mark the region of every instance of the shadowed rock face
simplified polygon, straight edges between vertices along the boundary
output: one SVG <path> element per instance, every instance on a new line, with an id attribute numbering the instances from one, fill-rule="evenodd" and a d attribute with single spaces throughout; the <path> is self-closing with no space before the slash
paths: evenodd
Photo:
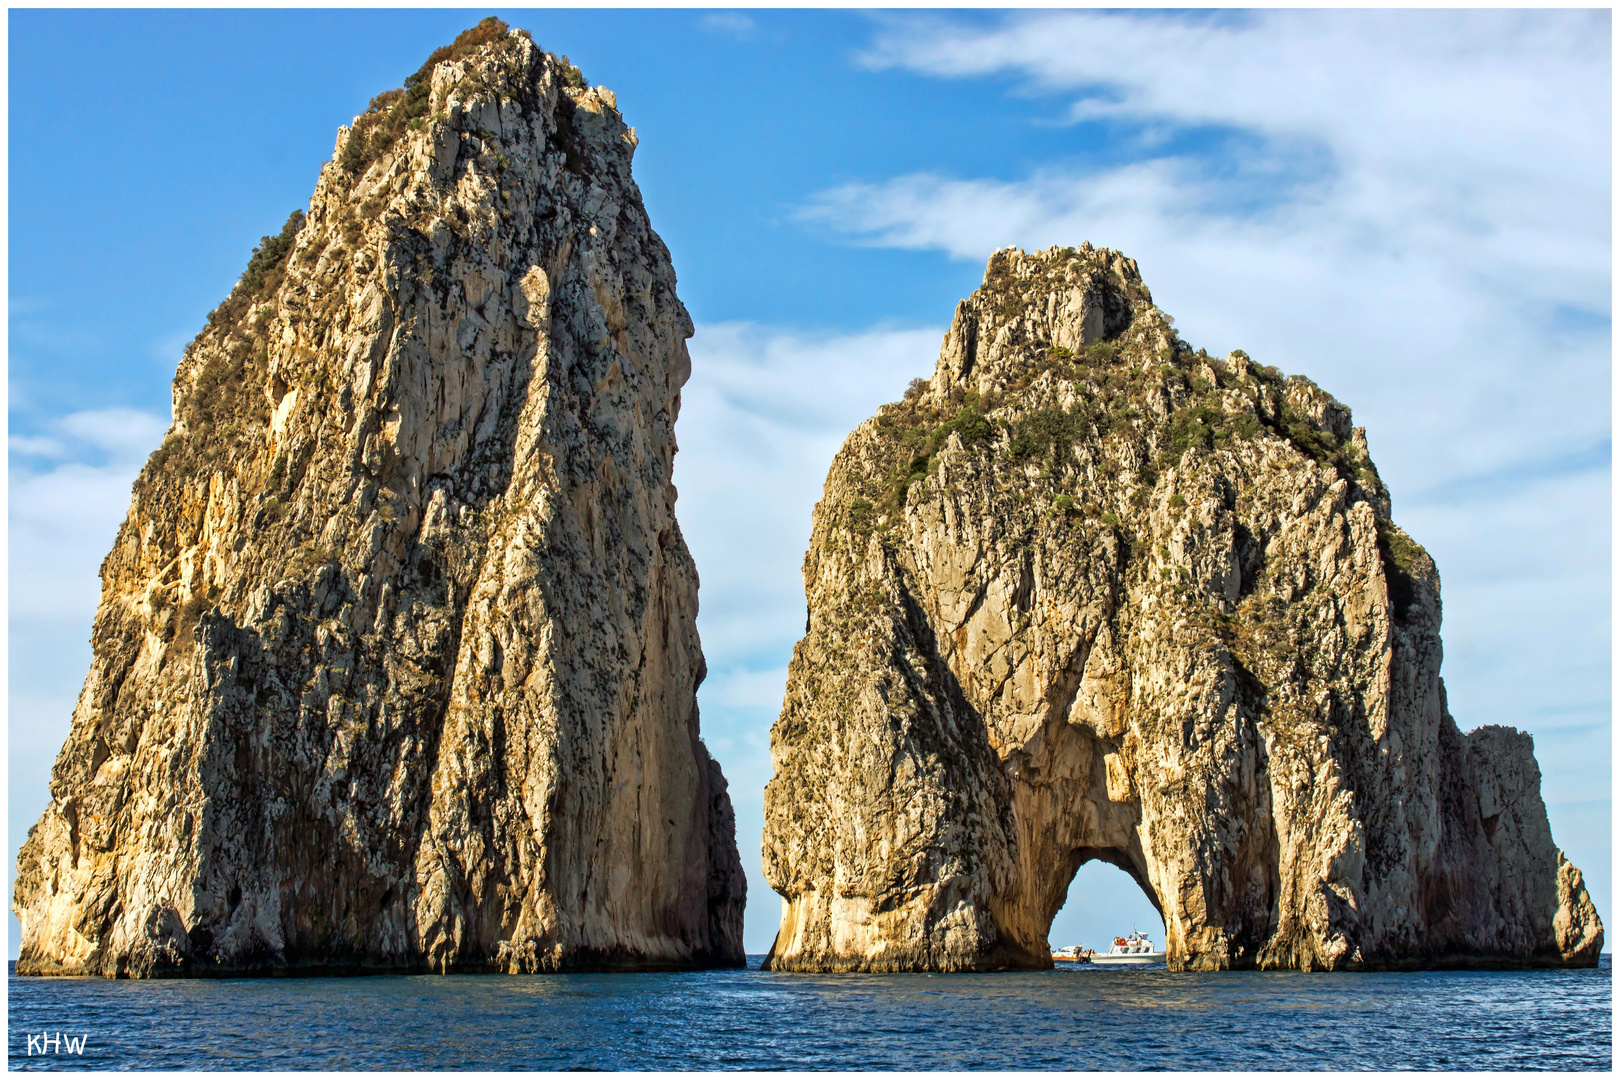
<path id="1" fill-rule="evenodd" d="M 517 971 L 741 965 L 744 888 L 726 782 L 700 741 L 695 691 L 705 668 L 695 628 L 698 579 L 674 515 L 674 431 L 692 326 L 629 171 L 636 141 L 605 89 L 584 89 L 576 69 L 492 24 L 341 133 L 302 222 L 266 242 L 239 286 L 185 355 L 174 382 L 175 425 L 136 483 L 131 510 L 104 565 L 90 670 L 52 778 L 52 801 L 22 850 L 13 906 L 23 926 L 19 973 L 129 975 L 284 971 Z"/>
<path id="2" fill-rule="evenodd" d="M 1080 864 L 1100 858 L 1127 870 L 1163 915 L 1171 967 L 1345 969 L 1458 965 L 1596 965 L 1603 931 L 1576 870 L 1552 844 L 1529 735 L 1494 726 L 1462 734 L 1446 710 L 1441 668 L 1439 576 L 1427 553 L 1390 521 L 1390 501 L 1346 408 L 1302 377 L 1283 378 L 1237 352 L 1221 361 L 1186 347 L 1153 305 L 1131 259 L 1087 247 L 992 256 L 983 288 L 959 305 L 932 379 L 855 430 L 836 457 L 815 513 L 805 568 L 809 629 L 794 651 L 782 714 L 772 733 L 773 778 L 766 790 L 765 877 L 786 903 L 768 967 L 803 970 L 963 970 L 1050 965 L 1047 931 Z"/>

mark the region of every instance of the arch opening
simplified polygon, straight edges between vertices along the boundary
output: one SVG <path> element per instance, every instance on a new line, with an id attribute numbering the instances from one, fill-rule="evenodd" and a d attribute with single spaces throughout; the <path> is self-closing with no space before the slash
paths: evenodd
<path id="1" fill-rule="evenodd" d="M 1138 877 L 1138 872 L 1127 855 L 1114 849 L 1082 848 L 1077 852 L 1078 863 L 1068 883 L 1064 901 L 1052 918 L 1047 934 L 1052 950 L 1077 945 L 1104 953 L 1116 936 L 1123 936 L 1135 929 L 1151 936 L 1159 949 L 1165 948 L 1165 924 L 1161 907 L 1153 889 Z"/>

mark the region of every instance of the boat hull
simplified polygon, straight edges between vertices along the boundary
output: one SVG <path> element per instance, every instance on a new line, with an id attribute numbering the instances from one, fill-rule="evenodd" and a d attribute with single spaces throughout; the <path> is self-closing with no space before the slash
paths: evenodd
<path id="1" fill-rule="evenodd" d="M 1166 956 L 1164 952 L 1118 955 L 1099 954 L 1093 957 L 1091 963 L 1099 965 L 1138 966 L 1165 962 Z"/>

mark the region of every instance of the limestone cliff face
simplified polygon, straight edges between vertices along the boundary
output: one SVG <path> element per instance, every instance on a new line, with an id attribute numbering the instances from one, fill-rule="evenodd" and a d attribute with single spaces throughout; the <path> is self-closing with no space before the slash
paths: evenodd
<path id="1" fill-rule="evenodd" d="M 1343 969 L 1468 964 L 1596 964 L 1603 932 L 1577 871 L 1552 844 L 1529 736 L 1493 726 L 1462 734 L 1447 712 L 1441 667 L 1439 576 L 1429 556 L 1390 520 L 1390 503 L 1348 409 L 1306 380 L 1258 366 L 1239 352 L 1220 360 L 1186 347 L 1154 306 L 1131 259 L 1086 247 L 992 256 L 983 287 L 959 306 L 933 376 L 851 434 L 831 467 L 804 565 L 810 624 L 793 657 L 766 796 L 765 876 L 786 902 L 769 967 L 806 970 L 954 970 L 1050 965 L 1046 933 L 1079 864 L 1101 858 L 1129 872 L 1163 914 L 1171 967 Z"/>
<path id="2" fill-rule="evenodd" d="M 136 482 L 131 510 L 104 565 L 91 668 L 52 778 L 53 801 L 23 847 L 13 906 L 23 926 L 19 973 L 145 975 L 301 969 L 443 971 L 740 965 L 744 885 L 725 780 L 700 741 L 695 691 L 705 669 L 695 625 L 698 578 L 676 521 L 671 471 L 690 326 L 665 246 L 651 230 L 630 170 L 635 141 L 606 89 L 586 89 L 576 69 L 488 19 L 341 133 L 304 218 L 264 243 L 240 284 L 185 355 L 174 384 L 174 427 Z"/>

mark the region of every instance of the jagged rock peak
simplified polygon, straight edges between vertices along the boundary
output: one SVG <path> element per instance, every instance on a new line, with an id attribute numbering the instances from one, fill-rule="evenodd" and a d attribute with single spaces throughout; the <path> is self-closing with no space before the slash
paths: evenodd
<path id="1" fill-rule="evenodd" d="M 13 904 L 23 927 L 19 973 L 135 975 L 284 971 L 512 971 L 741 965 L 744 885 L 725 780 L 700 741 L 695 691 L 705 668 L 695 625 L 698 578 L 674 515 L 674 432 L 692 332 L 666 248 L 651 229 L 630 169 L 635 142 L 609 93 L 496 20 L 484 20 L 341 132 L 307 209 L 257 249 L 246 273 L 187 351 L 174 380 L 174 426 L 137 480 L 129 514 L 103 567 L 91 666 L 51 782 L 53 800 L 23 846 Z"/>
<path id="2" fill-rule="evenodd" d="M 1306 379 L 1258 365 L 1239 350 L 1219 359 L 1184 344 L 1123 255 L 1086 246 L 992 255 L 982 287 L 958 305 L 933 374 L 851 433 L 830 468 L 803 567 L 810 621 L 793 654 L 766 795 L 765 877 L 786 903 L 768 967 L 804 970 L 959 970 L 1050 965 L 1047 932 L 1079 865 L 1100 858 L 1130 873 L 1164 918 L 1172 968 L 1362 968 L 1596 964 L 1604 935 L 1579 873 L 1552 843 L 1530 736 L 1499 726 L 1461 733 L 1446 708 L 1441 663 L 1439 576 L 1429 555 L 1390 519 L 1390 499 L 1347 408 Z"/>

